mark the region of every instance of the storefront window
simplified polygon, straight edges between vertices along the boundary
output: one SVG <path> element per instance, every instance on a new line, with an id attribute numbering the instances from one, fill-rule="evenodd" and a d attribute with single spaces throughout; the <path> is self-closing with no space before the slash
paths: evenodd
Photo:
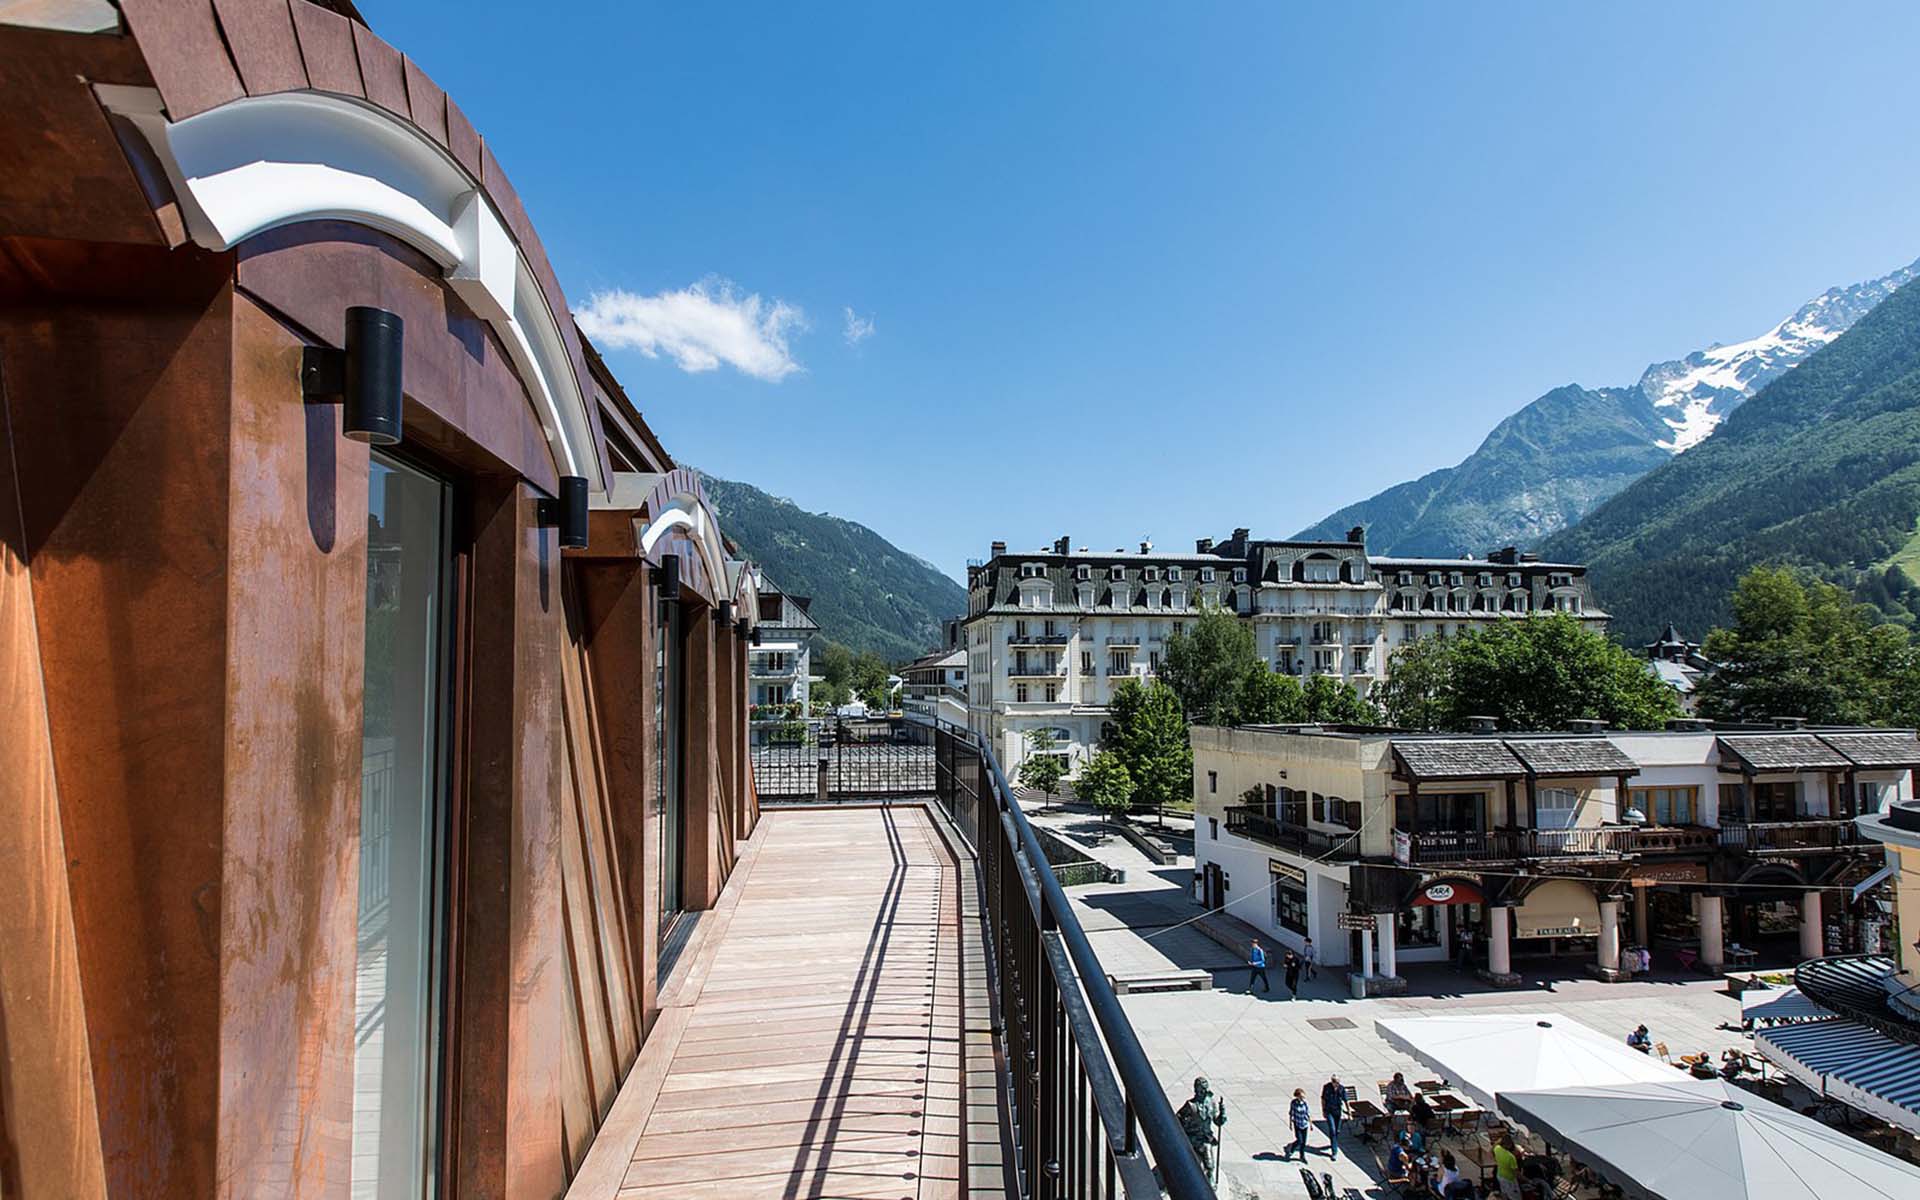
<path id="1" fill-rule="evenodd" d="M 440 1036 L 438 978 L 443 940 L 444 728 L 447 689 L 448 499 L 445 483 L 377 452 L 370 463 L 367 579 L 365 607 L 363 766 L 355 1006 L 351 1194 L 357 1200 L 405 1200 L 434 1191 L 436 1052 Z"/>
<path id="2" fill-rule="evenodd" d="M 1408 949 L 1439 946 L 1440 942 L 1440 908 L 1431 905 L 1401 909 L 1396 918 L 1396 945 L 1402 949 Z"/>
<path id="3" fill-rule="evenodd" d="M 1303 935 L 1309 933 L 1307 892 L 1304 886 L 1285 877 L 1275 876 L 1272 892 L 1274 899 L 1274 921 L 1279 928 Z"/>

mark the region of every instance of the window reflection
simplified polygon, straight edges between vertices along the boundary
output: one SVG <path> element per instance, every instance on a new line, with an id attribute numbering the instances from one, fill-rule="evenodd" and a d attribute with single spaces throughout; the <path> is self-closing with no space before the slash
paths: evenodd
<path id="1" fill-rule="evenodd" d="M 365 597 L 364 714 L 355 1021 L 351 1193 L 355 1200 L 412 1200 L 432 1191 L 434 1066 L 439 1035 L 436 965 L 440 957 L 441 739 L 445 689 L 448 502 L 444 483 L 377 453 L 370 463 L 367 584 Z"/>

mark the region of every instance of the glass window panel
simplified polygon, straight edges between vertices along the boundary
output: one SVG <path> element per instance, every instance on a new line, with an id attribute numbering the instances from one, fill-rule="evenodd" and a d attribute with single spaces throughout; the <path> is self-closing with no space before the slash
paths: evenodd
<path id="1" fill-rule="evenodd" d="M 365 600 L 364 712 L 355 1016 L 351 1192 L 355 1200 L 411 1200 L 433 1190 L 435 1069 L 440 1032 L 438 982 L 443 914 L 441 899 L 443 729 L 446 685 L 448 502 L 445 484 L 400 462 L 375 454 L 370 462 L 367 582 Z"/>

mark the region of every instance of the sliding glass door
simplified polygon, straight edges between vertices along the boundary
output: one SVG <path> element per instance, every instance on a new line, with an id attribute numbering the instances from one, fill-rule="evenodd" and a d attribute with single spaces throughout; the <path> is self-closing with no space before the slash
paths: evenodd
<path id="1" fill-rule="evenodd" d="M 683 909 L 682 874 L 684 833 L 683 802 L 684 626 L 681 603 L 664 600 L 658 602 L 656 632 L 655 724 L 659 738 L 656 766 L 655 816 L 658 833 L 660 929 L 663 946 L 670 928 Z M 662 954 L 663 971 L 671 966 L 671 955 Z"/>
<path id="2" fill-rule="evenodd" d="M 364 718 L 354 1055 L 351 1193 L 354 1200 L 411 1200 L 435 1194 L 436 1068 L 440 1035 L 439 972 L 444 934 L 443 874 L 446 710 L 448 693 L 449 501 L 447 484 L 413 467 L 375 452 L 370 463 L 367 579 L 365 599 Z"/>

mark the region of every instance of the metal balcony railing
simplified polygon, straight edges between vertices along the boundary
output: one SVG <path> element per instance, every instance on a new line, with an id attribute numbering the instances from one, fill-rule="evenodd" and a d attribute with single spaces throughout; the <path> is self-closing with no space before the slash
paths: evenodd
<path id="1" fill-rule="evenodd" d="M 1003 1079 L 1012 1122 L 1019 1195 L 1056 1200 L 1214 1200 L 1214 1195 L 1104 971 L 990 748 L 971 731 L 941 724 L 935 734 L 937 797 L 978 853 L 996 1033 L 1003 1039 L 1007 1066 Z"/>
<path id="2" fill-rule="evenodd" d="M 1718 832 L 1713 829 L 1692 825 L 1637 827 L 1628 842 L 1633 852 L 1643 854 L 1693 853 L 1711 851 L 1718 845 Z"/>
<path id="3" fill-rule="evenodd" d="M 1619 858 L 1631 853 L 1633 830 L 1625 826 L 1554 830 L 1532 829 L 1476 831 L 1416 831 L 1407 836 L 1409 863 L 1416 865 L 1469 862 L 1476 860 L 1512 861 L 1561 858 Z"/>
<path id="4" fill-rule="evenodd" d="M 1723 848 L 1756 854 L 1793 853 L 1831 851 L 1878 844 L 1862 834 L 1851 819 L 1812 818 L 1792 821 L 1723 825 L 1719 830 L 1719 845 Z"/>
<path id="5" fill-rule="evenodd" d="M 1306 826 L 1281 822 L 1262 809 L 1249 806 L 1230 806 L 1225 809 L 1227 833 L 1299 853 L 1334 860 L 1349 860 L 1359 857 L 1359 840 L 1357 832 L 1332 833 Z"/>

